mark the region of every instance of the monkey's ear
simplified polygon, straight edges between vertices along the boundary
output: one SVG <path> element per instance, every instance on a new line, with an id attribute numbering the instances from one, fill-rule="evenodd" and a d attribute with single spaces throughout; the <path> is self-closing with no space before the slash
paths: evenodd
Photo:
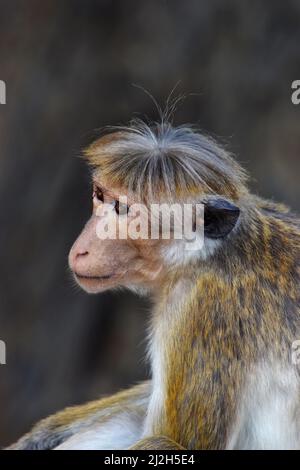
<path id="1" fill-rule="evenodd" d="M 238 220 L 240 213 L 240 209 L 232 203 L 222 198 L 216 198 L 207 200 L 204 204 L 204 233 L 206 237 L 213 239 L 218 239 L 223 238 L 229 234 L 235 226 Z"/>

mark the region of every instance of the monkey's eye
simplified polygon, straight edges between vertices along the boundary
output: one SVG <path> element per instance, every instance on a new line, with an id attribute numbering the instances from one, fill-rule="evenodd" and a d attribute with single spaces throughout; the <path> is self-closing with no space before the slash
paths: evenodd
<path id="1" fill-rule="evenodd" d="M 128 214 L 129 210 L 129 206 L 123 203 L 119 203 L 121 202 L 117 200 L 115 202 L 114 208 L 117 214 L 120 215 L 124 215 Z"/>
<path id="2" fill-rule="evenodd" d="M 103 202 L 104 202 L 104 196 L 102 191 L 99 187 L 95 186 L 97 187 L 94 187 L 93 196 L 94 199 L 95 197 L 98 201 Z"/>

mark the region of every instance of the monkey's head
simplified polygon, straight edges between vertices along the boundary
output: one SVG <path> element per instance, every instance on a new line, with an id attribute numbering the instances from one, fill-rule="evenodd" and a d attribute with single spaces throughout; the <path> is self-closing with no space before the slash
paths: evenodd
<path id="1" fill-rule="evenodd" d="M 150 290 L 161 283 L 166 275 L 178 267 L 191 263 L 209 263 L 209 259 L 234 232 L 239 220 L 241 202 L 248 193 L 245 183 L 246 177 L 243 171 L 227 152 L 211 139 L 186 126 L 174 128 L 169 122 L 150 126 L 136 120 L 128 127 L 121 128 L 100 138 L 87 149 L 85 154 L 93 169 L 93 211 L 91 217 L 71 249 L 69 256 L 69 264 L 77 282 L 88 292 L 95 293 L 111 288 L 121 286 L 139 290 Z M 191 223 L 195 235 L 193 249 L 187 248 L 184 224 Z M 164 204 L 169 215 L 168 232 L 166 237 L 161 209 Z M 175 222 L 180 217 L 179 226 L 183 228 L 183 237 L 174 235 Z M 188 215 L 183 211 L 189 206 Z"/>

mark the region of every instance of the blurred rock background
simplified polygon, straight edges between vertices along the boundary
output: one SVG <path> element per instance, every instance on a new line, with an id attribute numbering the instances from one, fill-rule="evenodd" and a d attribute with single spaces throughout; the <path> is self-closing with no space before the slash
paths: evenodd
<path id="1" fill-rule="evenodd" d="M 97 129 L 108 124 L 124 123 L 134 115 L 157 117 L 154 107 L 146 94 L 131 85 L 137 84 L 147 88 L 161 104 L 179 79 L 178 93 L 191 94 L 178 109 L 175 122 L 197 122 L 201 128 L 226 140 L 230 148 L 251 172 L 253 189 L 265 196 L 281 200 L 299 211 L 300 127 L 300 106 L 291 104 L 291 82 L 300 77 L 300 0 L 242 2 L 238 0 L 164 0 L 159 1 L 89 0 L 42 0 L 2 0 L 0 6 L 0 78 L 7 84 L 7 104 L 0 106 L 0 337 L 7 344 L 7 365 L 0 366 L 0 445 L 4 446 L 17 438 L 39 419 L 67 405 L 79 403 L 117 390 L 145 377 L 148 369 L 143 360 L 145 328 L 148 316 L 148 305 L 129 294 L 105 294 L 101 296 L 88 296 L 74 287 L 67 269 L 67 255 L 70 246 L 89 214 L 91 204 L 88 172 L 79 157 L 83 147 L 97 135 Z"/>

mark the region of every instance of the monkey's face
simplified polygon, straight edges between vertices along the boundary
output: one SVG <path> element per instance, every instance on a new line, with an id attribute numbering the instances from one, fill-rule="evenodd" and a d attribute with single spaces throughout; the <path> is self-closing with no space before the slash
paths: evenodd
<path id="1" fill-rule="evenodd" d="M 156 283 L 163 271 L 162 259 L 159 255 L 159 249 L 161 245 L 161 240 L 153 240 L 139 235 L 140 226 L 148 227 L 148 219 L 142 209 L 138 215 L 132 212 L 132 206 L 129 201 L 124 202 L 126 195 L 109 190 L 95 182 L 93 193 L 93 214 L 72 247 L 69 254 L 69 266 L 78 284 L 89 293 L 97 293 L 117 286 L 145 288 L 149 289 Z"/>
<path id="2" fill-rule="evenodd" d="M 183 265 L 197 258 L 205 262 L 215 249 L 220 247 L 235 226 L 239 217 L 240 209 L 222 197 L 212 196 L 208 198 L 200 195 L 198 199 L 203 201 L 204 210 L 202 214 L 202 241 L 199 237 L 198 223 L 196 223 L 196 242 L 193 250 L 187 250 L 186 239 L 178 240 L 171 231 L 166 235 L 162 222 L 161 214 L 157 217 L 153 216 L 153 207 L 149 208 L 127 197 L 126 192 L 119 189 L 109 190 L 95 178 L 93 194 L 93 214 L 71 249 L 69 256 L 69 264 L 76 280 L 83 289 L 90 293 L 97 293 L 110 288 L 121 286 L 130 288 L 148 290 L 157 287 L 174 266 Z M 190 211 L 192 226 L 199 216 L 194 217 L 195 212 Z M 185 227 L 180 224 L 187 221 L 185 215 L 178 225 L 185 231 Z M 176 216 L 173 220 L 175 226 Z"/>

